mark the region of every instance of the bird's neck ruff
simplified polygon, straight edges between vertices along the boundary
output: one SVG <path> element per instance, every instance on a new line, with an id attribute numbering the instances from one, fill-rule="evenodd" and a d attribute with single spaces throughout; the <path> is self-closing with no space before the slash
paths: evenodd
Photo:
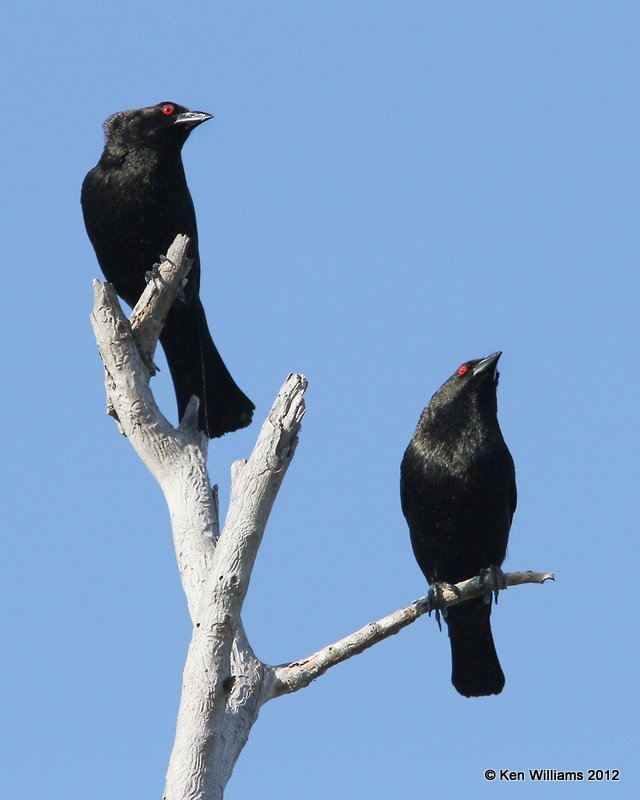
<path id="1" fill-rule="evenodd" d="M 416 430 L 416 437 L 428 451 L 436 449 L 442 454 L 454 458 L 462 452 L 469 454 L 475 450 L 480 450 L 491 436 L 493 431 L 499 431 L 497 416 L 497 405 L 491 398 L 470 392 L 464 399 L 464 403 L 440 403 L 432 401 L 424 410 Z"/>

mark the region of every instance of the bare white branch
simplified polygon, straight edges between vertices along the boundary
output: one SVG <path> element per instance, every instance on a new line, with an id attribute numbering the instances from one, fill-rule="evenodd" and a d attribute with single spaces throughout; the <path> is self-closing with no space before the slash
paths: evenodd
<path id="1" fill-rule="evenodd" d="M 305 687 L 332 667 L 360 653 L 399 631 L 430 610 L 428 598 L 424 597 L 412 604 L 368 625 L 302 660 L 273 668 L 273 675 L 269 690 L 269 699 L 285 694 L 294 692 Z M 492 578 L 488 576 L 481 581 L 478 576 L 457 584 L 459 595 L 448 589 L 444 590 L 441 606 L 445 608 L 495 589 Z M 555 580 L 552 573 L 518 572 L 504 574 L 506 585 L 511 586 L 527 583 L 542 583 L 547 580 Z"/>
<path id="2" fill-rule="evenodd" d="M 239 613 L 247 591 L 254 562 L 273 503 L 295 452 L 301 421 L 305 411 L 304 398 L 307 382 L 304 376 L 292 373 L 284 383 L 261 430 L 250 458 L 245 462 L 237 462 L 233 465 L 230 503 L 224 527 L 216 551 L 213 572 L 232 576 L 237 582 L 233 597 L 233 613 Z"/>
<path id="3" fill-rule="evenodd" d="M 149 386 L 149 370 L 112 286 L 96 280 L 94 284 L 94 308 L 90 317 L 100 353 L 105 366 L 109 398 L 122 430 L 142 460 L 163 489 L 170 511 L 179 570 L 192 618 L 200 600 L 205 577 L 208 573 L 218 532 L 217 515 L 206 467 L 207 439 L 193 427 L 181 426 L 177 431 L 160 412 Z M 163 282 L 159 287 L 148 286 L 144 294 L 151 308 L 146 312 L 141 302 L 137 304 L 138 333 L 152 351 L 155 346 L 151 341 L 160 331 L 156 324 L 157 314 L 164 315 L 157 295 L 170 290 L 176 293 L 180 282 L 179 273 L 188 269 L 185 259 L 174 252 L 175 260 L 162 262 Z M 186 248 L 186 243 L 178 241 L 179 246 Z"/>
<path id="4" fill-rule="evenodd" d="M 186 255 L 190 241 L 187 236 L 178 235 L 171 245 L 165 257 L 150 271 L 147 285 L 132 312 L 130 320 L 138 346 L 147 360 L 152 363 L 157 342 L 169 311 L 179 294 L 193 262 Z"/>
<path id="5" fill-rule="evenodd" d="M 219 798 L 259 709 L 264 666 L 253 656 L 241 626 L 240 614 L 255 558 L 272 505 L 294 453 L 304 406 L 303 394 L 307 384 L 303 376 L 291 375 L 282 387 L 262 428 L 252 454 L 246 463 L 236 462 L 233 469 L 233 480 L 229 510 L 203 590 L 183 676 L 183 687 L 174 746 L 167 776 L 165 795 L 169 800 L 186 797 Z M 234 673 L 238 666 L 243 672 Z"/>

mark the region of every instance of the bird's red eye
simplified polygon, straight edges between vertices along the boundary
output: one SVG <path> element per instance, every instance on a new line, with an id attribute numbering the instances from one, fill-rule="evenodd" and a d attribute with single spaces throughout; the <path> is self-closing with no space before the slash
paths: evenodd
<path id="1" fill-rule="evenodd" d="M 162 108 L 162 113 L 168 116 L 172 115 L 174 112 L 174 106 L 170 104 L 165 104 Z"/>
<path id="2" fill-rule="evenodd" d="M 468 371 L 468 367 L 466 364 L 462 364 L 458 369 L 457 371 L 459 376 L 464 376 Z"/>

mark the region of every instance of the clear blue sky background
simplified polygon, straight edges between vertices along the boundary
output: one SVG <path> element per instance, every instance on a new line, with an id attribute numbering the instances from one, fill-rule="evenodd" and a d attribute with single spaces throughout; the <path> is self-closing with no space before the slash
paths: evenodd
<path id="1" fill-rule="evenodd" d="M 256 653 L 271 664 L 299 658 L 424 594 L 426 586 L 412 556 L 398 495 L 399 462 L 424 403 L 461 361 L 501 349 L 500 420 L 517 466 L 519 497 L 506 568 L 554 570 L 557 583 L 509 590 L 493 614 L 495 638 L 508 683 L 501 697 L 468 701 L 452 690 L 447 638 L 427 619 L 328 674 L 307 690 L 265 706 L 228 787 L 227 798 L 322 798 L 539 797 L 543 786 L 485 783 L 485 768 L 620 769 L 624 784 L 597 786 L 596 796 L 631 797 L 637 789 L 638 571 L 638 244 L 640 8 L 636 2 L 277 2 L 32 2 L 4 8 L 2 56 L 3 388 L 1 748 L 0 795 L 13 800 L 105 800 L 160 797 L 172 741 L 189 628 L 163 496 L 105 412 L 102 373 L 89 322 L 96 262 L 82 225 L 79 184 L 102 150 L 102 120 L 114 111 L 171 99 L 216 116 L 192 136 L 183 154 L 200 226 L 204 302 L 217 343 L 237 379 L 257 404 L 256 425 L 211 445 L 210 468 L 226 508 L 230 462 L 248 454 L 271 401 L 289 371 L 303 371 L 311 382 L 299 449 L 277 502 L 255 570 L 244 615 Z M 153 383 L 161 406 L 175 419 L 173 392 L 165 370 Z M 547 797 L 584 797 L 588 786 L 547 786 Z"/>

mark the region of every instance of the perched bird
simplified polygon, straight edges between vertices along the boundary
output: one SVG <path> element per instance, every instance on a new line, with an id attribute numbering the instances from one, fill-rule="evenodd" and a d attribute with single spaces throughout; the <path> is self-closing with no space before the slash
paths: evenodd
<path id="1" fill-rule="evenodd" d="M 251 422 L 254 405 L 238 387 L 229 373 L 211 337 L 199 295 L 200 265 L 195 211 L 184 173 L 181 150 L 192 130 L 212 116 L 171 102 L 163 102 L 151 107 L 115 113 L 104 122 L 105 146 L 98 164 L 87 174 L 82 185 L 81 202 L 86 229 L 105 277 L 129 305 L 134 306 L 145 288 L 146 275 L 178 234 L 186 234 L 191 240 L 189 255 L 194 261 L 182 297 L 175 302 L 168 316 L 160 338 L 172 376 L 180 419 L 192 395 L 199 397 L 199 427 L 213 438 L 246 426 Z"/>
<path id="2" fill-rule="evenodd" d="M 514 462 L 502 436 L 497 417 L 497 365 L 501 352 L 483 358 L 464 362 L 434 395 L 422 413 L 401 465 L 401 505 L 409 527 L 414 556 L 433 590 L 440 583 L 453 584 L 478 575 L 488 568 L 499 568 L 505 558 L 510 527 L 516 504 L 516 488 Z M 450 606 L 446 611 L 452 658 L 452 683 L 459 693 L 467 697 L 500 694 L 505 681 L 495 649 L 490 624 L 491 605 L 481 597 Z"/>

